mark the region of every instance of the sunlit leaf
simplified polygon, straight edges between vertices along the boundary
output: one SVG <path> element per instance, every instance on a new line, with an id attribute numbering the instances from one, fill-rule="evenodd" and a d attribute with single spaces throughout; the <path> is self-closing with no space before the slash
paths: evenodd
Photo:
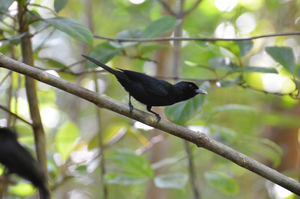
<path id="1" fill-rule="evenodd" d="M 226 49 L 226 51 L 231 52 L 229 53 L 235 56 L 235 57 L 239 56 L 240 50 L 238 44 L 234 42 L 230 41 L 216 41 L 212 42 L 215 43 L 213 44 L 219 47 L 224 49 L 222 50 Z M 228 56 L 230 55 L 225 55 Z"/>
<path id="2" fill-rule="evenodd" d="M 136 176 L 143 176 L 152 177 L 153 175 L 153 171 L 151 167 L 149 162 L 143 156 L 139 156 L 137 155 L 133 152 L 126 149 L 119 149 L 114 153 L 107 157 L 114 162 L 128 174 Z"/>
<path id="3" fill-rule="evenodd" d="M 45 21 L 52 25 L 54 27 L 66 33 L 72 37 L 76 39 L 84 42 L 90 45 L 94 44 L 93 43 L 93 35 L 91 31 L 82 24 L 75 20 L 70 18 L 56 17 L 53 18 L 45 19 Z"/>
<path id="4" fill-rule="evenodd" d="M 236 67 L 235 63 L 231 61 L 228 57 L 215 57 L 209 60 L 209 64 L 212 68 L 216 69 L 225 70 L 230 70 L 235 68 Z"/>
<path id="5" fill-rule="evenodd" d="M 54 6 L 56 13 L 57 13 L 65 7 L 68 2 L 68 0 L 55 0 L 54 2 Z"/>
<path id="6" fill-rule="evenodd" d="M 163 16 L 163 17 L 155 21 L 154 21 L 147 26 L 143 33 L 142 38 L 153 38 L 163 34 L 171 31 L 175 29 L 181 22 L 181 20 L 176 20 L 176 18 L 171 16 Z"/>
<path id="7" fill-rule="evenodd" d="M 0 13 L 5 13 L 14 1 L 15 0 L 1 0 L 0 3 Z"/>
<path id="8" fill-rule="evenodd" d="M 204 95 L 199 94 L 199 95 L 194 97 L 194 98 L 181 102 L 175 104 L 170 106 L 165 107 L 165 113 L 168 119 L 173 122 L 180 125 L 183 124 L 191 118 L 198 112 L 199 112 L 204 104 L 206 96 Z M 199 87 L 207 91 L 209 88 L 209 82 L 205 82 Z"/>
<path id="9" fill-rule="evenodd" d="M 188 179 L 188 175 L 183 173 L 173 173 L 169 174 L 165 174 L 157 175 L 154 179 L 154 183 L 156 187 L 161 188 L 168 188 L 179 189 L 183 189 L 187 183 Z"/>
<path id="10" fill-rule="evenodd" d="M 57 132 L 55 138 L 56 148 L 58 153 L 59 152 L 65 160 L 66 159 L 67 159 L 72 151 L 74 143 L 74 142 L 79 136 L 79 129 L 75 123 L 71 122 L 66 122 Z"/>
<path id="11" fill-rule="evenodd" d="M 278 72 L 275 68 L 269 67 L 258 67 L 246 66 L 242 66 L 244 67 L 240 67 L 235 69 L 231 71 L 231 73 L 240 72 L 253 72 L 268 73 L 278 73 Z"/>
<path id="12" fill-rule="evenodd" d="M 129 185 L 135 185 L 140 184 L 146 182 L 149 178 L 150 177 L 142 176 L 137 176 L 125 174 L 115 174 L 109 173 L 111 174 L 105 174 L 105 179 L 104 179 L 106 184 L 112 184 Z"/>
<path id="13" fill-rule="evenodd" d="M 239 47 L 240 51 L 239 53 L 239 57 L 242 57 L 250 52 L 253 47 L 254 42 L 251 40 L 245 40 L 243 41 L 235 41 Z"/>
<path id="14" fill-rule="evenodd" d="M 11 193 L 19 196 L 24 197 L 28 196 L 36 192 L 37 191 L 33 185 L 31 184 L 20 182 L 22 183 L 19 183 L 15 186 L 10 187 L 10 191 Z"/>
<path id="15" fill-rule="evenodd" d="M 293 50 L 289 47 L 282 47 L 275 46 L 271 47 L 266 47 L 265 49 L 268 54 L 276 61 L 280 64 L 286 69 L 293 74 L 294 74 L 295 63 L 294 60 Z"/>
<path id="16" fill-rule="evenodd" d="M 239 184 L 233 179 L 228 176 L 224 173 L 218 172 L 205 172 L 204 175 L 205 178 L 208 183 L 208 184 L 217 189 L 221 192 L 227 195 L 233 195 L 238 193 L 239 189 Z"/>
<path id="17" fill-rule="evenodd" d="M 123 49 L 119 48 L 119 49 L 114 47 L 109 44 L 109 42 L 107 42 L 99 44 L 95 47 L 89 52 L 89 56 L 93 58 L 102 63 L 106 63 L 112 59 L 115 56 L 120 53 Z M 87 69 L 98 68 L 99 66 L 89 61 L 87 61 L 86 66 Z"/>

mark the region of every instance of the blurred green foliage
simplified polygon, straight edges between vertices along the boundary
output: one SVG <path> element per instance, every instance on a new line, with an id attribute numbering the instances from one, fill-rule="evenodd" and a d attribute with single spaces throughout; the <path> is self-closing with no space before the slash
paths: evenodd
<path id="1" fill-rule="evenodd" d="M 32 36 L 32 44 L 35 50 L 35 66 L 88 89 L 95 90 L 96 81 L 101 92 L 123 103 L 128 103 L 128 95 L 112 75 L 95 72 L 98 68 L 90 62 L 83 63 L 80 54 L 86 54 L 115 68 L 129 69 L 141 72 L 150 71 L 152 76 L 157 71 L 163 71 L 158 66 L 171 71 L 173 66 L 171 53 L 174 46 L 169 42 L 122 42 L 93 38 L 93 34 L 122 39 L 143 39 L 169 36 L 180 24 L 190 37 L 206 38 L 221 37 L 233 38 L 283 32 L 292 32 L 299 29 L 299 1 L 294 0 L 288 1 L 242 0 L 226 7 L 227 1 L 202 1 L 183 19 L 168 15 L 159 1 L 145 1 L 139 4 L 133 4 L 130 0 L 91 1 L 92 7 L 85 1 L 29 1 L 27 16 Z M 298 36 L 287 36 L 238 41 L 189 41 L 181 48 L 180 63 L 180 78 L 191 79 L 209 92 L 209 96 L 198 96 L 190 100 L 165 108 L 165 114 L 170 121 L 205 133 L 209 136 L 251 157 L 276 168 L 281 164 L 281 157 L 287 153 L 286 149 L 272 141 L 268 129 L 298 129 L 300 125 L 300 118 L 294 111 L 298 106 L 300 69 Z M 103 192 L 101 188 L 99 162 L 103 160 L 106 168 L 104 181 L 108 188 L 108 198 L 146 198 L 151 183 L 159 189 L 163 190 L 166 198 L 193 198 L 192 186 L 189 182 L 189 174 L 188 157 L 181 139 L 164 135 L 163 139 L 157 141 L 155 130 L 140 126 L 136 122 L 106 110 L 101 110 L 99 119 L 96 112 L 98 108 L 94 105 L 60 90 L 38 83 L 38 94 L 42 117 L 47 136 L 47 149 L 48 167 L 51 185 L 59 186 L 53 193 L 53 198 L 62 198 L 67 192 L 70 197 L 93 198 L 102 198 Z M 259 198 L 269 198 L 273 188 L 267 186 L 265 180 L 208 151 L 191 146 L 191 156 L 195 163 L 196 185 L 201 193 L 201 198 Z M 24 76 L 13 73 L 6 78 L 8 71 L 0 68 L 0 103 L 10 107 L 10 111 L 30 121 L 24 85 Z M 20 60 L 20 35 L 17 30 L 15 1 L 0 0 L 1 23 L 0 28 L 0 53 Z M 20 141 L 33 151 L 34 143 L 30 126 L 0 110 L 0 121 L 3 126 L 6 120 L 18 130 Z M 22 181 L 9 189 L 9 198 L 24 197 L 33 193 L 34 189 Z M 239 24 L 237 19 L 246 13 L 253 20 L 255 24 Z M 98 131 L 102 132 L 104 147 L 104 157 L 100 155 Z M 178 9 L 178 1 L 166 1 L 175 13 Z M 190 9 L 196 1 L 184 1 L 184 10 Z M 145 110 L 144 106 L 133 100 L 134 108 Z M 297 179 L 297 172 L 291 168 L 289 177 Z M 154 149 L 160 145 L 167 146 L 161 152 Z M 251 32 L 246 31 L 250 25 L 255 26 Z M 154 156 L 160 157 L 159 161 L 152 162 Z M 171 73 L 165 73 L 165 77 L 172 77 Z"/>

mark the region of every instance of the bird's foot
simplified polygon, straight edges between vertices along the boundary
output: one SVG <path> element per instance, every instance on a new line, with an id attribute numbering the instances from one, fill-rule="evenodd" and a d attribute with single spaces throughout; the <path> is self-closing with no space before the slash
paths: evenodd
<path id="1" fill-rule="evenodd" d="M 130 115 L 131 115 L 133 110 L 133 106 L 130 102 L 129 104 L 129 110 L 130 108 L 129 112 L 130 110 Z"/>
<path id="2" fill-rule="evenodd" d="M 160 123 L 158 122 L 162 119 L 161 118 L 159 114 L 155 113 L 155 115 L 157 119 L 157 123 Z"/>

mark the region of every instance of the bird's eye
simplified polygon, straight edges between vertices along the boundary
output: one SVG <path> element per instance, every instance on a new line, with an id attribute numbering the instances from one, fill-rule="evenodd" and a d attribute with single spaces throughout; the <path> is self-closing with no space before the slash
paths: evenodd
<path id="1" fill-rule="evenodd" d="M 189 88 L 193 89 L 193 85 L 189 84 Z"/>

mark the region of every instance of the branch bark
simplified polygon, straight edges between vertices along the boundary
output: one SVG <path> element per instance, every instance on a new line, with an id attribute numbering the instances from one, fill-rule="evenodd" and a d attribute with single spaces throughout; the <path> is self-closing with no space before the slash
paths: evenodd
<path id="1" fill-rule="evenodd" d="M 292 179 L 262 164 L 239 152 L 208 137 L 204 133 L 195 132 L 186 128 L 176 125 L 169 121 L 162 120 L 158 123 L 156 123 L 156 117 L 150 114 L 136 109 L 134 109 L 131 115 L 130 115 L 128 106 L 115 100 L 110 98 L 104 94 L 99 94 L 76 85 L 65 80 L 54 76 L 25 64 L 11 59 L 0 53 L 0 66 L 31 77 L 37 80 L 53 86 L 91 102 L 102 108 L 104 108 L 119 114 L 141 122 L 193 143 L 225 158 L 246 169 L 251 171 L 283 187 L 300 196 L 300 184 Z"/>
<path id="2" fill-rule="evenodd" d="M 35 80 L 29 76 L 25 76 L 25 84 L 27 97 L 29 106 L 30 114 L 32 121 L 32 125 L 35 141 L 36 152 L 38 161 L 40 162 L 44 173 L 47 179 L 48 179 L 47 161 L 46 152 L 46 140 L 44 131 L 41 119 L 38 103 L 36 87 Z M 23 62 L 30 65 L 34 65 L 33 54 L 31 42 L 29 34 L 25 34 L 21 39 L 21 47 Z M 22 3 L 18 0 L 18 17 L 19 23 L 20 33 L 29 33 L 29 31 L 26 16 L 26 7 L 22 5 Z M 45 181 L 45 187 L 49 190 L 48 180 Z M 40 196 L 41 197 L 41 193 Z"/>

